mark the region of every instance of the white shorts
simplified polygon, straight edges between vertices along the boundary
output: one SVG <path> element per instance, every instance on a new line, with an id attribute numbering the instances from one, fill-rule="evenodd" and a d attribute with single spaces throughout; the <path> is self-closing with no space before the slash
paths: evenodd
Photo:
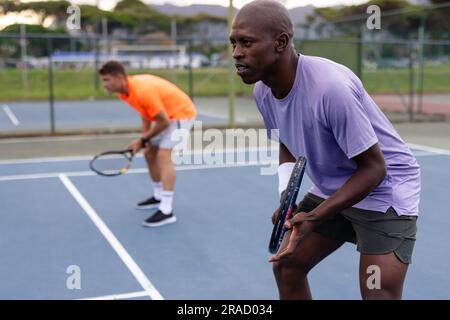
<path id="1" fill-rule="evenodd" d="M 152 146 L 157 146 L 164 149 L 172 149 L 178 145 L 184 144 L 187 140 L 189 136 L 190 131 L 193 126 L 195 119 L 191 119 L 189 120 L 172 120 L 168 128 L 163 131 L 151 139 L 150 138 L 150 142 Z"/>

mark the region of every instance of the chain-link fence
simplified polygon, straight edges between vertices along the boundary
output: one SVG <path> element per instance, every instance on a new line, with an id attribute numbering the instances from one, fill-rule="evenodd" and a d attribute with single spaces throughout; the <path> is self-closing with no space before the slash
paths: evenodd
<path id="1" fill-rule="evenodd" d="M 450 2 L 420 7 L 413 6 L 400 9 L 389 9 L 388 6 L 379 12 L 378 21 L 368 19 L 365 6 L 347 8 L 347 16 L 333 19 L 311 19 L 311 23 L 298 26 L 297 34 L 301 38 L 296 45 L 302 53 L 326 57 L 348 66 L 361 78 L 366 88 L 381 108 L 390 115 L 391 119 L 412 121 L 443 119 L 450 114 L 450 43 Z"/>
<path id="2" fill-rule="evenodd" d="M 140 37 L 70 37 L 66 35 L 42 35 L 0 34 L 0 85 L 3 89 L 1 99 L 4 108 L 18 120 L 19 125 L 5 118 L 1 128 L 2 132 L 24 132 L 48 130 L 53 133 L 57 132 L 84 129 L 105 129 L 110 130 L 135 128 L 140 122 L 131 109 L 121 106 L 121 102 L 114 96 L 110 95 L 102 88 L 97 71 L 102 64 L 109 60 L 118 60 L 124 64 L 131 75 L 135 74 L 150 73 L 164 78 L 174 83 L 193 98 L 199 110 L 200 119 L 213 126 L 225 126 L 229 122 L 228 113 L 229 73 L 227 59 L 227 39 L 208 39 L 208 41 L 183 38 L 176 39 Z M 251 94 L 252 88 L 243 84 L 235 74 L 233 78 L 237 96 L 246 96 L 248 101 Z"/>
<path id="3" fill-rule="evenodd" d="M 47 34 L 27 33 L 25 26 L 21 33 L 0 33 L 0 83 L 1 91 L 0 134 L 40 132 L 89 131 L 98 130 L 115 131 L 135 129 L 140 125 L 139 117 L 115 97 L 107 94 L 102 88 L 97 72 L 102 63 L 110 59 L 122 61 L 130 74 L 149 73 L 162 77 L 174 83 L 193 98 L 198 109 L 199 119 L 209 126 L 227 126 L 234 123 L 240 126 L 261 125 L 262 121 L 252 100 L 252 86 L 245 85 L 235 74 L 230 79 L 227 58 L 228 42 L 226 38 L 172 38 L 161 35 L 132 37 L 128 36 L 102 36 L 98 35 L 70 36 L 66 34 Z M 383 23 L 395 31 L 377 30 L 369 32 L 359 19 L 331 24 L 308 26 L 307 33 L 299 32 L 295 42 L 296 47 L 302 54 L 322 56 L 346 65 L 361 78 L 366 88 L 380 107 L 394 120 L 427 120 L 441 119 L 450 114 L 450 42 L 450 32 L 426 25 L 426 19 L 420 17 L 416 26 L 403 31 L 395 22 L 396 16 L 383 17 Z M 236 98 L 236 112 L 230 112 L 229 95 L 232 81 Z M 440 33 L 434 38 L 433 28 Z"/>

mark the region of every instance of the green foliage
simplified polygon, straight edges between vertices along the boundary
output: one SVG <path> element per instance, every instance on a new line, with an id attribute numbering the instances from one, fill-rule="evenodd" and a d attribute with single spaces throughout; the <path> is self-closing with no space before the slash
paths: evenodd
<path id="1" fill-rule="evenodd" d="M 29 90 L 24 94 L 21 80 L 22 74 L 20 69 L 0 69 L 0 87 L 2 87 L 2 96 L 3 100 L 37 99 L 48 100 L 48 70 L 28 70 Z M 64 70 L 54 69 L 55 98 L 60 100 L 75 99 L 85 99 L 92 96 L 107 99 L 108 95 L 102 90 L 96 92 L 94 84 L 94 73 L 92 69 L 74 70 Z M 371 93 L 397 93 L 392 85 L 393 81 L 401 92 L 407 94 L 409 90 L 409 74 L 408 68 L 390 68 L 392 69 L 365 70 L 363 74 L 364 87 Z M 193 74 L 194 96 L 228 96 L 228 70 L 224 68 L 207 68 L 205 69 L 194 69 Z M 425 93 L 449 93 L 448 80 L 450 76 L 450 63 L 434 66 L 426 66 L 424 72 L 424 87 Z M 130 74 L 151 73 L 164 78 L 174 83 L 188 93 L 189 76 L 187 70 L 161 70 L 129 70 Z M 234 78 L 238 95 L 251 95 L 253 87 L 244 85 L 236 75 Z"/>
<path id="2" fill-rule="evenodd" d="M 150 6 L 139 0 L 121 0 L 116 5 L 112 11 L 104 11 L 99 9 L 93 5 L 79 5 L 82 13 L 81 18 L 82 29 L 87 30 L 94 31 L 98 29 L 98 25 L 102 18 L 107 18 L 108 25 L 108 29 L 110 33 L 117 29 L 124 29 L 134 35 L 147 33 L 153 31 L 161 31 L 170 33 L 171 19 L 176 18 L 179 25 L 179 29 L 185 31 L 194 32 L 196 24 L 207 21 L 213 23 L 226 23 L 226 19 L 205 14 L 199 14 L 193 17 L 171 17 L 159 12 Z M 32 10 L 41 16 L 41 23 L 49 16 L 56 18 L 57 25 L 63 27 L 67 16 L 66 9 L 70 6 L 70 2 L 64 0 L 50 1 L 22 2 L 18 0 L 0 0 L 0 12 L 2 13 L 14 11 L 18 12 L 26 10 Z"/>
<path id="3" fill-rule="evenodd" d="M 316 8 L 314 12 L 315 12 L 316 15 L 326 20 L 327 21 L 332 21 L 342 17 L 343 16 L 343 12 L 342 12 L 338 9 L 331 7 L 325 7 L 321 8 Z"/>
<path id="4" fill-rule="evenodd" d="M 17 11 L 17 7 L 19 6 L 19 1 L 17 0 L 0 0 L 0 13 L 4 14 L 7 12 L 12 12 Z"/>
<path id="5" fill-rule="evenodd" d="M 450 38 L 450 8 L 444 8 L 432 10 L 424 10 L 420 7 L 416 6 L 405 0 L 372 0 L 364 4 L 348 6 L 339 8 L 316 8 L 314 15 L 327 22 L 334 23 L 336 30 L 350 35 L 359 32 L 361 25 L 365 23 L 367 13 L 366 10 L 369 5 L 376 5 L 380 7 L 382 14 L 387 12 L 398 11 L 398 14 L 382 16 L 382 30 L 388 32 L 397 37 L 407 39 L 417 37 L 417 33 L 422 21 L 426 22 L 426 29 L 427 34 L 430 38 L 441 39 Z M 448 0 L 435 0 L 431 3 L 443 3 L 448 2 Z"/>
<path id="6" fill-rule="evenodd" d="M 56 1 L 42 1 L 30 2 L 10 1 L 6 1 L 0 2 L 0 7 L 2 7 L 2 10 L 8 11 L 22 12 L 20 11 L 32 10 L 41 17 L 40 21 L 41 25 L 46 18 L 50 16 L 55 17 L 58 26 L 63 26 L 64 22 L 67 15 L 66 10 L 72 4 L 68 1 L 62 0 Z"/>
<path id="7" fill-rule="evenodd" d="M 170 31 L 170 17 L 155 10 L 141 1 L 137 0 L 123 0 L 118 2 L 109 18 L 115 22 L 123 22 L 134 34 L 157 29 L 160 31 Z"/>
<path id="8" fill-rule="evenodd" d="M 47 50 L 48 40 L 44 38 L 35 38 L 31 37 L 27 39 L 27 54 L 30 56 L 34 56 L 38 57 L 48 55 Z M 0 49 L 5 57 L 14 58 L 20 57 L 20 48 L 19 39 L 7 38 L 0 38 Z M 62 29 L 51 30 L 39 25 L 26 25 L 26 35 L 35 34 L 66 34 L 66 30 Z M 54 50 L 68 50 L 70 43 L 65 39 L 52 39 L 52 45 Z M 20 33 L 21 25 L 17 24 L 14 24 L 7 27 L 0 32 L 0 37 L 2 33 Z M 9 48 L 7 56 L 2 48 Z"/>
<path id="9" fill-rule="evenodd" d="M 46 16 L 54 15 L 57 16 L 65 16 L 67 8 L 72 4 L 68 1 L 60 0 L 58 1 L 47 1 L 25 2 L 21 2 L 17 7 L 17 11 L 32 10 L 37 13 Z"/>

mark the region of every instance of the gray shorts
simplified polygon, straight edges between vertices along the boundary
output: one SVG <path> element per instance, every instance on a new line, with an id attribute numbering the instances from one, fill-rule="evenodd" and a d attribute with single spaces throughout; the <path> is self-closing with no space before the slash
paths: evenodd
<path id="1" fill-rule="evenodd" d="M 191 119 L 189 120 L 172 120 L 168 128 L 163 131 L 151 139 L 150 142 L 152 146 L 157 146 L 164 149 L 172 149 L 176 146 L 178 146 L 186 142 L 189 135 L 190 131 L 193 126 L 195 119 Z"/>
<path id="2" fill-rule="evenodd" d="M 404 263 L 409 264 L 412 262 L 412 254 L 416 238 L 417 229 L 416 224 L 417 216 L 398 216 L 395 210 L 391 206 L 386 213 L 350 207 L 335 215 L 320 224 L 314 231 L 325 236 L 341 241 L 349 242 L 357 244 L 357 250 L 364 254 L 385 254 L 394 252 L 398 259 Z M 299 204 L 294 214 L 302 211 L 307 212 L 311 211 L 319 205 L 324 199 L 312 194 L 308 193 Z"/>

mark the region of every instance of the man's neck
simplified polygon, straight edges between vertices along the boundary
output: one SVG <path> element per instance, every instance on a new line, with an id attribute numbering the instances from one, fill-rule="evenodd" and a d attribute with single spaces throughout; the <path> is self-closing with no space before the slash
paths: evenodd
<path id="1" fill-rule="evenodd" d="M 122 88 L 121 93 L 124 95 L 128 97 L 129 96 L 129 92 L 128 79 L 126 79 Z"/>
<path id="2" fill-rule="evenodd" d="M 281 63 L 274 67 L 275 72 L 273 72 L 271 77 L 263 82 L 272 89 L 272 93 L 277 99 L 281 99 L 287 96 L 291 90 L 295 82 L 299 57 L 299 55 L 293 50 L 288 58 L 281 61 Z"/>

